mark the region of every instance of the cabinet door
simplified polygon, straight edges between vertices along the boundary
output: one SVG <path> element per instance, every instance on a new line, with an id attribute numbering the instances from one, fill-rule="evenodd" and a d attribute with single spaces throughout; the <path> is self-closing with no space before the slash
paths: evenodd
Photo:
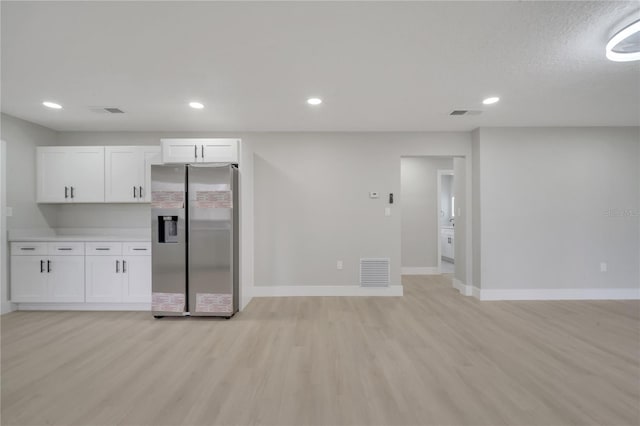
<path id="1" fill-rule="evenodd" d="M 162 153 L 162 159 L 163 163 L 189 163 L 199 161 L 201 156 L 200 151 L 193 140 L 185 139 L 161 139 Z"/>
<path id="2" fill-rule="evenodd" d="M 69 187 L 68 176 L 68 160 L 69 150 L 64 147 L 37 147 L 37 202 L 65 202 L 70 200 L 69 195 L 69 190 L 65 191 L 65 187 Z"/>
<path id="3" fill-rule="evenodd" d="M 11 301 L 15 303 L 28 302 L 48 302 L 47 281 L 47 275 L 43 258 L 36 256 L 11 256 Z"/>
<path id="4" fill-rule="evenodd" d="M 147 303 L 151 303 L 151 256 L 127 256 L 123 258 L 124 263 L 124 288 L 123 302 Z"/>
<path id="5" fill-rule="evenodd" d="M 69 175 L 69 183 L 73 190 L 72 202 L 104 202 L 105 177 L 104 168 L 104 147 L 69 147 L 69 155 L 67 164 L 67 168 Z"/>
<path id="6" fill-rule="evenodd" d="M 50 263 L 47 265 L 48 293 L 50 302 L 84 302 L 85 298 L 84 290 L 84 256 L 52 256 L 47 259 Z"/>
<path id="7" fill-rule="evenodd" d="M 140 157 L 140 153 L 137 147 L 118 146 L 120 147 L 105 147 L 105 202 L 138 202 L 140 199 L 139 191 L 142 184 L 140 178 L 142 166 Z"/>
<path id="8" fill-rule="evenodd" d="M 201 161 L 206 162 L 227 162 L 238 163 L 238 139 L 223 139 L 219 138 L 215 139 L 204 140 L 199 146 Z"/>
<path id="9" fill-rule="evenodd" d="M 122 302 L 122 285 L 123 281 L 122 264 L 122 256 L 87 256 L 85 263 L 85 270 L 86 302 Z"/>
<path id="10" fill-rule="evenodd" d="M 142 187 L 142 197 L 140 201 L 145 202 L 151 202 L 151 165 L 156 164 L 162 164 L 161 151 L 160 147 L 155 147 L 147 147 L 141 148 L 144 163 Z"/>

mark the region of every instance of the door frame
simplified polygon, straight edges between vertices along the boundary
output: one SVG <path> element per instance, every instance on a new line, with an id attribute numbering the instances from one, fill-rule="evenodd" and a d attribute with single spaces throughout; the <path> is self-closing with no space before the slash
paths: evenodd
<path id="1" fill-rule="evenodd" d="M 437 266 L 438 274 L 442 274 L 442 257 L 441 234 L 440 219 L 442 211 L 441 198 L 442 184 L 442 180 L 443 176 L 452 176 L 455 180 L 454 169 L 438 169 L 437 172 L 437 210 L 438 214 L 436 215 L 437 243 Z M 452 211 L 452 217 L 455 217 L 455 212 Z M 454 247 L 455 245 L 455 233 L 454 235 Z M 455 272 L 455 261 L 454 263 L 454 274 Z"/>

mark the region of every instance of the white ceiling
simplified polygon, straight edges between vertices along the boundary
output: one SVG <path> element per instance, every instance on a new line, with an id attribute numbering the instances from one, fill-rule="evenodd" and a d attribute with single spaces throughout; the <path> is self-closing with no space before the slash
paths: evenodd
<path id="1" fill-rule="evenodd" d="M 603 49 L 609 37 L 625 25 L 640 18 L 639 2 L 246 2 L 1 2 L 2 112 L 60 130 L 251 131 L 380 131 L 469 130 L 479 126 L 583 126 L 640 124 L 640 63 L 616 63 L 606 60 Z M 448 117 L 450 110 L 460 108 L 483 109 L 483 114 L 476 117 Z M 119 107 L 127 113 L 120 115 L 96 114 L 88 109 L 93 106 Z M 492 94 L 503 98 L 497 105 L 483 107 L 480 100 Z M 65 109 L 56 112 L 41 106 L 43 99 L 61 103 Z M 324 98 L 323 106 L 312 108 L 304 102 L 309 95 Z M 207 106 L 198 112 L 186 106 L 189 100 L 199 100 Z"/>

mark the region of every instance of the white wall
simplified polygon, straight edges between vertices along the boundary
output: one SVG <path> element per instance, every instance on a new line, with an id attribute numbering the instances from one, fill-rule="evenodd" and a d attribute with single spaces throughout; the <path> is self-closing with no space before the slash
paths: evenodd
<path id="1" fill-rule="evenodd" d="M 284 133 L 257 135 L 253 145 L 255 153 L 255 282 L 258 287 L 272 286 L 359 285 L 359 258 L 364 257 L 387 257 L 391 258 L 392 284 L 400 284 L 402 198 L 401 193 L 401 156 L 449 156 L 470 154 L 470 138 L 468 133 Z M 395 201 L 390 218 L 383 215 L 389 192 L 395 193 Z M 368 199 L 369 191 L 378 191 L 382 196 L 378 199 Z M 336 260 L 344 261 L 344 270 L 336 270 Z"/>
<path id="2" fill-rule="evenodd" d="M 481 288 L 481 284 L 482 270 L 481 271 L 482 261 L 481 243 L 482 237 L 481 230 L 482 226 L 481 209 L 481 175 L 480 171 L 482 166 L 480 148 L 480 129 L 476 129 L 471 134 L 472 143 L 471 168 L 471 187 L 472 191 L 471 200 L 471 232 L 466 234 L 471 235 L 472 257 L 471 262 L 472 268 L 472 286 L 476 288 Z"/>
<path id="3" fill-rule="evenodd" d="M 36 200 L 36 146 L 56 145 L 58 141 L 58 133 L 52 130 L 5 114 L 1 114 L 0 136 L 7 143 L 7 206 L 13 208 L 13 216 L 7 219 L 7 229 L 34 228 L 48 228 L 57 221 L 57 210 L 52 205 L 37 205 Z"/>
<path id="4" fill-rule="evenodd" d="M 5 207 L 12 207 L 13 213 L 11 217 L 3 218 L 2 232 L 5 233 L 10 230 L 26 228 L 37 229 L 48 229 L 57 219 L 57 209 L 52 206 L 41 206 L 35 203 L 36 185 L 36 146 L 47 145 L 53 145 L 57 143 L 57 133 L 50 129 L 4 114 L 0 114 L 0 137 L 6 144 L 6 148 L 3 152 L 3 168 L 7 182 L 3 182 L 4 187 Z M 8 254 L 7 246 L 3 244 L 0 279 L 1 283 L 0 309 L 2 313 L 13 310 L 13 306 L 8 301 L 10 297 L 9 282 Z"/>
<path id="5" fill-rule="evenodd" d="M 638 214 L 640 207 L 640 132 L 639 128 L 482 128 L 473 142 L 474 164 L 479 162 L 479 176 L 474 183 L 480 186 L 481 201 L 479 214 L 482 252 L 480 269 L 482 290 L 573 289 L 600 289 L 614 296 L 616 289 L 640 288 L 640 218 Z M 608 262 L 608 272 L 600 273 L 600 262 Z M 487 295 L 502 294 L 488 291 Z M 476 287 L 481 283 L 474 279 Z"/>
<path id="6" fill-rule="evenodd" d="M 439 233 L 438 222 L 448 223 L 449 217 L 442 219 L 437 209 L 437 188 L 438 170 L 453 170 L 453 159 L 438 157 L 402 157 L 401 162 L 401 203 L 402 208 L 401 219 L 401 259 L 403 268 L 436 268 L 438 264 L 437 254 L 438 256 Z M 452 188 L 450 184 L 448 190 L 449 194 L 448 201 L 449 206 Z M 447 210 L 443 204 L 443 210 Z M 446 193 L 446 188 L 442 191 Z"/>
<path id="7" fill-rule="evenodd" d="M 453 159 L 454 178 L 453 183 L 453 193 L 455 197 L 455 215 L 454 220 L 455 226 L 454 243 L 455 269 L 454 278 L 458 280 L 462 285 L 471 285 L 467 280 L 467 269 L 472 268 L 468 260 L 472 256 L 467 256 L 467 250 L 472 250 L 469 244 L 471 239 L 467 236 L 469 215 L 468 213 L 467 190 L 468 178 L 466 159 L 457 157 Z"/>

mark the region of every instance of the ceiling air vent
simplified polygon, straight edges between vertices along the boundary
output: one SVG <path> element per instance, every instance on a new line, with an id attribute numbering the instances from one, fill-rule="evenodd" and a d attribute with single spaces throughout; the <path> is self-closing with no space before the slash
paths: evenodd
<path id="1" fill-rule="evenodd" d="M 452 116 L 456 116 L 475 115 L 479 115 L 483 112 L 479 110 L 465 110 L 459 109 L 461 110 L 454 110 L 448 115 Z"/>
<path id="2" fill-rule="evenodd" d="M 118 114 L 122 114 L 125 112 L 124 111 L 116 107 L 89 107 L 89 110 L 95 113 L 105 113 Z"/>
<path id="3" fill-rule="evenodd" d="M 360 283 L 362 287 L 385 287 L 390 285 L 390 258 L 360 258 Z"/>

